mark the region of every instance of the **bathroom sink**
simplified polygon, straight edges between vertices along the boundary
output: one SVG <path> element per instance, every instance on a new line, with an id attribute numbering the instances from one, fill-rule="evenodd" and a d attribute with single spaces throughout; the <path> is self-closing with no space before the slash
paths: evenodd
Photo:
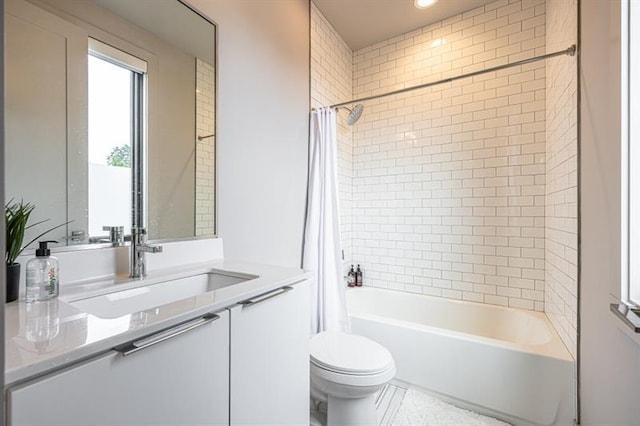
<path id="1" fill-rule="evenodd" d="M 230 275 L 211 272 L 152 284 L 79 300 L 69 303 L 78 310 L 103 318 L 115 318 L 125 315 L 157 307 L 169 303 L 217 290 L 256 278 L 258 276 L 244 275 Z"/>

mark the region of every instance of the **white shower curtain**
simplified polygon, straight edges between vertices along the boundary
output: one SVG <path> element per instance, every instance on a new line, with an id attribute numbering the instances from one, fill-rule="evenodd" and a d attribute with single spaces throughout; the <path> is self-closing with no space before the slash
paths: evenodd
<path id="1" fill-rule="evenodd" d="M 309 175 L 307 209 L 303 253 L 303 269 L 315 272 L 312 289 L 312 308 L 311 335 L 323 331 L 349 331 L 341 257 L 340 229 L 337 173 L 336 111 L 328 107 L 314 110 L 311 115 L 311 135 L 309 153 Z"/>

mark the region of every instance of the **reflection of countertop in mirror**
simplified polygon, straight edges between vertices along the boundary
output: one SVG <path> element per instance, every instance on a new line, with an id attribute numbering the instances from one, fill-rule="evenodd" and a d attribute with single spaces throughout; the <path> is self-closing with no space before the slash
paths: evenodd
<path id="1" fill-rule="evenodd" d="M 307 279 L 311 275 L 299 269 L 254 264 L 224 259 L 219 259 L 191 265 L 187 265 L 153 271 L 143 280 L 132 280 L 124 279 L 88 282 L 78 285 L 62 286 L 60 299 L 28 305 L 22 301 L 10 303 L 5 306 L 5 384 L 11 384 L 46 372 L 102 352 L 106 352 L 120 345 L 210 312 L 214 312 L 269 291 Z M 102 318 L 85 312 L 73 306 L 74 302 L 99 295 L 116 291 L 139 288 L 208 272 L 226 272 L 232 275 L 253 275 L 259 277 L 151 308 L 110 318 Z"/>

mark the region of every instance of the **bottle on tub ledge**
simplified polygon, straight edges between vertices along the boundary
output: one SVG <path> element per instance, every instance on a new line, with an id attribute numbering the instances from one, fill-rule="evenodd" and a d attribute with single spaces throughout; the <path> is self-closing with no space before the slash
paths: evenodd
<path id="1" fill-rule="evenodd" d="M 355 283 L 356 287 L 361 287 L 363 284 L 363 273 L 361 269 L 359 264 L 357 265 L 357 269 L 355 272 Z"/>
<path id="2" fill-rule="evenodd" d="M 350 287 L 354 287 L 356 284 L 356 273 L 354 270 L 354 268 L 352 264 L 351 267 L 347 275 L 347 286 Z"/>

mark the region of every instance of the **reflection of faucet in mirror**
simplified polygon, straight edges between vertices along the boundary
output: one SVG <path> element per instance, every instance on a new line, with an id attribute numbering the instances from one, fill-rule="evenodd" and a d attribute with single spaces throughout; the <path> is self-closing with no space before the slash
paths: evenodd
<path id="1" fill-rule="evenodd" d="M 85 244 L 86 242 L 87 236 L 84 230 L 75 230 L 71 231 L 71 235 L 66 237 L 61 238 L 64 240 L 67 240 L 69 245 Z"/>
<path id="2" fill-rule="evenodd" d="M 146 242 L 146 238 L 147 232 L 145 228 L 137 227 L 132 227 L 131 244 L 131 254 L 130 277 L 133 278 L 138 278 L 146 276 L 146 260 L 145 255 L 147 252 L 152 253 L 161 253 L 163 249 L 162 246 L 152 245 L 148 245 Z"/>
<path id="3" fill-rule="evenodd" d="M 90 244 L 111 243 L 113 247 L 123 246 L 126 239 L 124 232 L 124 226 L 103 226 L 103 231 L 109 231 L 109 236 L 90 236 L 88 240 Z"/>
<path id="4" fill-rule="evenodd" d="M 109 241 L 114 247 L 119 246 L 123 246 L 125 238 L 124 235 L 124 226 L 103 226 L 103 231 L 109 231 Z"/>

